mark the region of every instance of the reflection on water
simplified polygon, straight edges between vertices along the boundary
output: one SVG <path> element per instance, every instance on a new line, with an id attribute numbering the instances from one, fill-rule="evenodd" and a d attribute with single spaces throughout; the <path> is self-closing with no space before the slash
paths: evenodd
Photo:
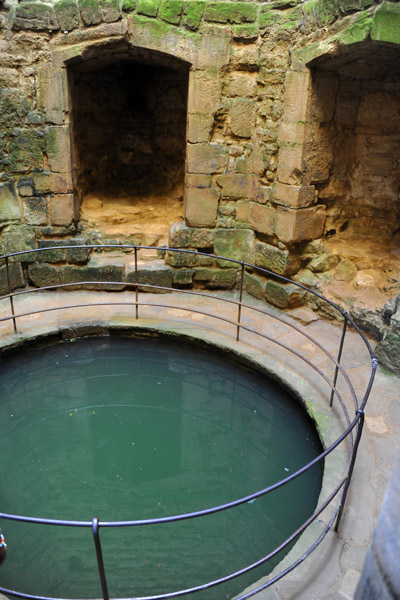
<path id="1" fill-rule="evenodd" d="M 159 341 L 100 338 L 62 344 L 4 359 L 0 373 L 0 418 L 2 426 L 0 441 L 0 511 L 49 518 L 84 520 L 120 520 L 152 518 L 202 509 L 247 495 L 287 476 L 321 452 L 320 442 L 307 416 L 287 392 L 270 380 L 208 352 Z M 219 514 L 178 523 L 144 527 L 101 529 L 101 537 L 111 596 L 142 596 L 173 591 L 219 578 L 262 557 L 281 542 L 313 512 L 321 485 L 322 465 L 266 497 Z M 101 595 L 91 530 L 1 522 L 7 537 L 9 557 L 0 572 L 0 585 L 32 594 L 68 597 L 97 597 Z M 234 582 L 190 597 L 207 600 L 231 598 L 252 581 L 266 574 L 278 561 Z"/>

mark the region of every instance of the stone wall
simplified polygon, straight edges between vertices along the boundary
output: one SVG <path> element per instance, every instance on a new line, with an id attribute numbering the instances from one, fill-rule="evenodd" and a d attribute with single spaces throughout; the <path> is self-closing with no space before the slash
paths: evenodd
<path id="1" fill-rule="evenodd" d="M 400 261 L 396 252 L 399 221 L 399 110 L 399 54 L 400 8 L 397 3 L 350 0 L 270 0 L 86 0 L 30 1 L 5 0 L 1 7 L 0 71 L 1 101 L 0 241 L 4 253 L 72 239 L 160 244 L 166 241 L 158 229 L 146 237 L 158 220 L 171 225 L 169 245 L 230 256 L 296 279 L 340 302 L 376 337 L 383 337 L 396 310 Z M 196 259 L 166 254 L 166 262 L 173 270 L 175 284 L 233 287 L 237 280 L 229 264 L 203 256 Z M 308 296 L 256 270 L 246 270 L 247 292 L 281 307 L 295 307 L 305 302 Z M 152 217 L 147 205 L 162 194 L 166 196 Z M 22 265 L 22 275 L 29 284 L 28 270 Z"/>

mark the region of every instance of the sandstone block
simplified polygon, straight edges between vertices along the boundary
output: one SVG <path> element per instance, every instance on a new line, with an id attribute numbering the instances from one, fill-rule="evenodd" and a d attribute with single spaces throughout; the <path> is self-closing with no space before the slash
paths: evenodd
<path id="1" fill-rule="evenodd" d="M 225 170 L 227 163 L 227 149 L 223 144 L 207 143 L 199 143 L 195 144 L 189 144 L 187 151 L 187 169 L 189 173 L 206 174 L 221 173 Z"/>
<path id="2" fill-rule="evenodd" d="M 232 173 L 221 175 L 219 175 L 216 179 L 217 184 L 222 188 L 222 195 L 224 198 L 235 199 L 241 198 L 255 200 L 257 196 L 259 179 L 256 175 Z"/>
<path id="3" fill-rule="evenodd" d="M 9 146 L 9 158 L 11 170 L 18 173 L 25 173 L 30 172 L 36 168 L 43 168 L 44 156 L 43 157 L 44 145 L 44 136 L 42 131 L 25 128 L 18 130 L 17 134 Z"/>
<path id="4" fill-rule="evenodd" d="M 29 177 L 30 178 L 24 178 L 18 181 L 18 182 L 17 186 L 19 195 L 23 197 L 26 197 L 35 195 L 35 190 L 34 183 L 33 179 Z"/>
<path id="5" fill-rule="evenodd" d="M 187 248 L 191 246 L 191 242 L 193 230 L 192 228 L 188 227 L 181 222 L 171 224 L 169 232 L 169 247 L 174 248 Z"/>
<path id="6" fill-rule="evenodd" d="M 220 269 L 214 268 L 196 268 L 194 274 L 193 281 L 207 283 L 207 287 L 213 289 L 232 289 L 236 283 L 237 269 L 233 268 Z"/>
<path id="7" fill-rule="evenodd" d="M 33 178 L 36 192 L 39 194 L 49 194 L 47 193 L 62 194 L 68 192 L 72 192 L 73 186 L 71 173 L 52 173 L 43 171 L 43 172 L 34 173 Z"/>
<path id="8" fill-rule="evenodd" d="M 173 286 L 178 288 L 187 286 L 192 284 L 193 281 L 194 269 L 182 269 L 173 272 Z"/>
<path id="9" fill-rule="evenodd" d="M 68 32 L 78 27 L 79 27 L 79 11 L 77 2 L 74 0 L 58 0 L 54 5 L 55 10 L 59 26 L 63 32 L 67 31 Z"/>
<path id="10" fill-rule="evenodd" d="M 243 98 L 237 98 L 232 101 L 230 113 L 230 127 L 233 135 L 242 138 L 250 138 L 253 132 L 255 123 L 256 109 L 255 103 L 251 100 Z"/>
<path id="11" fill-rule="evenodd" d="M 46 65 L 38 68 L 38 106 L 45 114 L 46 122 L 58 125 L 63 125 L 65 118 L 65 113 L 68 109 L 67 74 L 65 69 L 50 67 Z"/>
<path id="12" fill-rule="evenodd" d="M 299 185 L 302 171 L 303 171 L 303 163 L 302 159 L 303 153 L 303 144 L 294 142 L 290 143 L 283 143 L 280 146 L 277 171 L 278 180 L 282 183 L 293 185 Z"/>
<path id="13" fill-rule="evenodd" d="M 53 196 L 50 201 L 50 223 L 53 225 L 62 225 L 66 226 L 70 225 L 73 221 L 75 216 L 74 209 L 74 199 L 73 194 L 61 194 Z"/>
<path id="14" fill-rule="evenodd" d="M 278 238 L 284 242 L 290 243 L 314 239 L 321 237 L 326 216 L 326 209 L 322 206 L 315 206 L 310 208 L 304 208 L 296 210 L 292 209 L 285 210 L 278 207 L 276 210 L 276 222 L 275 231 Z"/>
<path id="15" fill-rule="evenodd" d="M 86 264 L 91 256 L 91 249 L 87 248 L 66 248 L 66 258 L 67 262 L 75 264 Z M 65 240 L 65 246 L 84 246 L 90 244 L 89 238 L 82 236 L 81 237 L 69 238 Z"/>
<path id="16" fill-rule="evenodd" d="M 248 98 L 253 96 L 256 91 L 257 87 L 257 81 L 256 77 L 254 73 L 248 73 L 240 71 L 234 71 L 230 76 L 224 83 L 224 93 L 228 96 L 238 96 L 244 98 Z"/>
<path id="17" fill-rule="evenodd" d="M 236 209 L 236 220 L 239 226 L 240 225 L 244 225 L 248 227 L 249 225 L 249 212 L 250 202 L 246 200 L 240 200 L 237 202 Z"/>
<path id="18" fill-rule="evenodd" d="M 79 0 L 79 7 L 81 16 L 83 23 L 87 26 L 99 25 L 102 21 L 102 15 L 99 3 L 99 0 Z"/>
<path id="19" fill-rule="evenodd" d="M 4 253 L 7 254 L 17 252 L 25 252 L 29 250 L 35 249 L 35 239 L 34 230 L 29 226 L 11 226 L 3 233 L 2 238 Z M 14 258 L 13 260 L 21 262 L 32 262 L 35 258 L 35 254 L 27 253 Z"/>
<path id="20" fill-rule="evenodd" d="M 300 208 L 307 207 L 315 203 L 316 199 L 315 192 L 315 186 L 311 185 L 307 186 L 302 186 L 290 185 L 278 182 L 275 182 L 272 190 L 273 202 L 292 208 Z"/>
<path id="21" fill-rule="evenodd" d="M 30 225 L 43 225 L 47 224 L 48 217 L 47 210 L 47 200 L 42 197 L 30 197 L 24 199 L 23 203 L 24 215 L 26 223 Z"/>
<path id="22" fill-rule="evenodd" d="M 16 6 L 16 10 L 14 23 L 14 27 L 18 29 L 26 29 L 38 31 L 54 31 L 59 29 L 54 9 L 52 5 L 44 2 L 36 1 L 23 1 Z"/>
<path id="23" fill-rule="evenodd" d="M 304 305 L 306 298 L 306 292 L 293 284 L 287 284 L 279 283 L 275 281 L 269 280 L 266 285 L 265 298 L 269 303 L 279 308 L 285 309 L 290 308 L 294 308 Z"/>
<path id="24" fill-rule="evenodd" d="M 219 192 L 213 188 L 186 188 L 185 209 L 185 217 L 187 225 L 194 227 L 211 227 L 216 225 L 217 215 L 219 196 Z"/>
<path id="25" fill-rule="evenodd" d="M 288 71 L 285 83 L 284 108 L 284 122 L 297 123 L 306 120 L 306 116 L 308 97 L 308 93 L 310 82 L 310 73 L 308 69 L 300 72 L 294 71 Z"/>
<path id="26" fill-rule="evenodd" d="M 71 150 L 69 132 L 69 126 L 50 126 L 46 128 L 46 149 L 50 168 L 53 172 L 60 173 L 67 173 L 71 171 Z"/>
<path id="27" fill-rule="evenodd" d="M 209 142 L 211 132 L 214 120 L 212 114 L 205 114 L 198 113 L 194 114 L 188 114 L 187 133 L 187 138 L 189 143 L 194 144 L 204 142 Z"/>
<path id="28" fill-rule="evenodd" d="M 255 235 L 253 231 L 246 229 L 218 229 L 215 234 L 215 254 L 219 256 L 226 257 L 239 261 L 244 261 L 249 263 L 253 263 Z M 227 262 L 229 261 L 218 260 L 218 265 L 227 268 L 232 267 L 239 268 L 239 264 Z"/>
<path id="29" fill-rule="evenodd" d="M 245 272 L 244 277 L 244 290 L 252 296 L 261 300 L 265 298 L 266 283 L 267 283 L 265 278 L 259 275 L 252 273 Z"/>
<path id="30" fill-rule="evenodd" d="M 13 182 L 7 183 L 0 183 L 0 227 L 3 227 L 9 223 L 18 222 L 21 217 L 20 209 Z"/>
<path id="31" fill-rule="evenodd" d="M 36 261 L 43 263 L 58 263 L 65 262 L 66 258 L 66 250 L 58 247 L 64 245 L 62 240 L 48 240 L 38 239 L 38 248 L 48 249 L 41 252 L 36 253 Z"/>
<path id="32" fill-rule="evenodd" d="M 112 285 L 112 282 L 124 282 L 124 264 L 106 265 L 90 261 L 87 265 L 82 266 L 66 265 L 59 268 L 61 283 L 68 283 L 93 282 L 103 282 L 102 285 L 86 284 L 82 286 L 74 286 L 74 288 L 95 289 L 114 290 L 118 291 L 124 288 L 120 285 Z M 104 282 L 110 282 L 109 286 Z"/>
<path id="33" fill-rule="evenodd" d="M 250 203 L 248 216 L 249 222 L 256 231 L 270 235 L 274 235 L 275 231 L 275 209 L 270 206 L 257 203 Z"/>
<path id="34" fill-rule="evenodd" d="M 203 229 L 193 229 L 191 240 L 191 246 L 200 250 L 206 248 L 212 249 L 214 247 L 215 239 L 215 230 L 211 230 L 202 228 Z"/>
<path id="35" fill-rule="evenodd" d="M 209 70 L 207 71 L 202 70 L 200 71 L 193 71 L 190 75 L 188 106 L 188 114 L 195 113 L 212 114 L 216 112 L 220 104 L 221 89 L 220 76 L 218 72 Z"/>
<path id="36" fill-rule="evenodd" d="M 284 142 L 289 143 L 298 142 L 303 140 L 305 135 L 305 129 L 306 125 L 305 122 L 287 122 L 284 117 L 279 127 L 279 138 L 280 142 Z"/>
<path id="37" fill-rule="evenodd" d="M 400 35 L 399 31 L 400 23 L 400 15 L 398 7 L 395 3 L 384 2 L 382 5 L 378 6 L 374 14 L 371 35 L 371 39 L 383 42 L 387 42 L 396 44 L 400 44 Z"/>
<path id="38" fill-rule="evenodd" d="M 22 268 L 20 263 L 9 263 L 9 277 L 7 275 L 6 266 L 4 265 L 0 267 L 0 295 L 4 295 L 16 289 L 25 287 L 26 283 Z M 10 290 L 9 288 L 8 277 L 10 281 Z"/>
<path id="39" fill-rule="evenodd" d="M 60 270 L 56 267 L 52 265 L 44 263 L 38 263 L 29 265 L 28 270 L 28 276 L 31 282 L 35 286 L 40 287 L 44 287 L 58 285 L 61 283 L 61 274 Z"/>
<path id="40" fill-rule="evenodd" d="M 297 272 L 300 265 L 298 258 L 290 253 L 287 249 L 283 250 L 269 244 L 257 240 L 255 248 L 255 265 L 268 269 L 280 275 L 289 276 Z"/>
<path id="41" fill-rule="evenodd" d="M 211 187 L 211 176 L 209 175 L 199 174 L 195 174 L 187 173 L 186 178 L 186 183 L 188 187 L 208 188 Z"/>
<path id="42" fill-rule="evenodd" d="M 272 188 L 270 187 L 264 186 L 260 186 L 258 190 L 257 198 L 256 199 L 257 203 L 262 204 L 266 204 L 271 201 L 272 197 Z"/>
<path id="43" fill-rule="evenodd" d="M 176 267 L 192 267 L 198 264 L 199 258 L 196 251 L 190 252 L 182 251 L 184 252 L 177 252 L 167 251 L 165 258 L 165 262 L 169 265 Z"/>

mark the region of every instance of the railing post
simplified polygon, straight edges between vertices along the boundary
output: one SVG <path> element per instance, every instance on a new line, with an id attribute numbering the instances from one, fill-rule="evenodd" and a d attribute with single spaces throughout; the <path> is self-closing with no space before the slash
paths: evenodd
<path id="1" fill-rule="evenodd" d="M 14 305 L 11 287 L 11 282 L 9 268 L 9 258 L 7 255 L 5 258 L 6 274 L 7 276 L 8 292 L 10 300 L 10 304 L 12 317 L 14 329 L 14 333 L 17 333 L 17 330 L 15 314 Z"/>
<path id="2" fill-rule="evenodd" d="M 353 472 L 356 458 L 361 437 L 363 429 L 365 416 L 363 410 L 359 409 L 355 412 L 360 416 L 357 432 L 356 439 L 354 444 L 351 458 L 348 470 L 348 473 L 341 498 L 337 517 L 334 530 L 337 532 L 339 527 L 343 512 L 345 503 Z"/>
<path id="3" fill-rule="evenodd" d="M 348 320 L 348 316 L 346 312 L 343 313 L 344 319 L 344 323 L 342 333 L 339 350 L 338 352 L 337 363 L 334 376 L 333 383 L 333 387 L 331 392 L 330 403 L 330 407 L 333 404 L 334 390 L 336 388 L 337 378 L 338 378 L 339 366 L 341 359 L 344 343 L 347 328 Z"/>
<path id="4" fill-rule="evenodd" d="M 137 321 L 139 315 L 138 308 L 138 267 L 137 252 L 137 248 L 136 244 L 134 248 L 135 258 L 135 289 L 136 309 L 136 319 Z"/>
<path id="5" fill-rule="evenodd" d="M 238 323 L 237 328 L 236 341 L 239 341 L 240 331 L 241 314 L 242 302 L 243 291 L 244 277 L 244 263 L 245 262 L 241 261 L 241 275 L 240 282 L 239 299 L 238 310 L 237 321 Z"/>
<path id="6" fill-rule="evenodd" d="M 102 591 L 103 597 L 104 600 L 109 600 L 109 596 L 108 591 L 106 579 L 104 567 L 102 551 L 99 532 L 99 521 L 97 517 L 94 517 L 92 523 L 92 529 L 96 553 L 98 568 Z"/>

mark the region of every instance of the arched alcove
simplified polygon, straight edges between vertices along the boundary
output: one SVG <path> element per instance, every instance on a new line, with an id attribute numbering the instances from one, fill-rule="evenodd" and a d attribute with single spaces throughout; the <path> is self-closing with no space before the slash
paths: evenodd
<path id="1" fill-rule="evenodd" d="M 128 238 L 142 244 L 157 245 L 166 242 L 170 223 L 184 219 L 183 197 L 185 170 L 187 105 L 189 67 L 185 62 L 155 51 L 131 48 L 106 53 L 102 56 L 94 56 L 84 61 L 80 60 L 68 65 L 72 127 L 74 174 L 80 209 L 79 219 L 85 230 L 98 230 L 104 237 Z"/>
<path id="2" fill-rule="evenodd" d="M 381 291 L 387 292 L 396 287 L 400 264 L 398 237 L 400 226 L 400 47 L 392 44 L 367 41 L 332 55 L 323 55 L 310 62 L 311 80 L 307 109 L 303 155 L 303 181 L 305 185 L 314 185 L 317 192 L 317 203 L 326 207 L 326 218 L 324 228 L 325 246 L 333 253 L 350 259 L 359 271 L 375 271 L 379 276 L 376 282 Z M 359 284 L 364 285 L 361 277 Z"/>

